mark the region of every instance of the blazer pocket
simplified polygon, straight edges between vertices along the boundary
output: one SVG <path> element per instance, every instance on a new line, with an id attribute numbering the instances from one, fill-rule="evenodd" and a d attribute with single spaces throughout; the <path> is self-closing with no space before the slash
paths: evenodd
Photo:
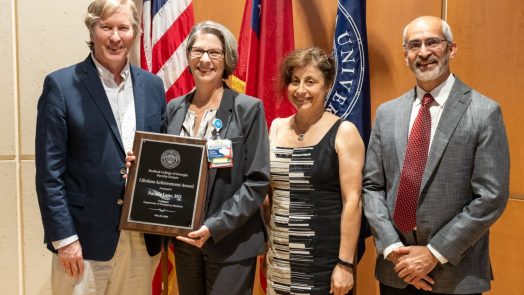
<path id="1" fill-rule="evenodd" d="M 68 203 L 68 205 L 78 207 L 84 207 L 86 196 L 85 198 L 85 193 L 81 192 L 67 192 L 66 190 L 66 196 Z"/>

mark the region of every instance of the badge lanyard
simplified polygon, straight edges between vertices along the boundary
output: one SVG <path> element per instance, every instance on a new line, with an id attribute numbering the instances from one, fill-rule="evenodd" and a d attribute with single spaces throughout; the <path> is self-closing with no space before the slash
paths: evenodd
<path id="1" fill-rule="evenodd" d="M 212 125 L 215 130 L 216 137 L 207 141 L 207 151 L 208 161 L 211 168 L 224 168 L 233 166 L 233 153 L 232 144 L 231 140 L 227 139 L 221 139 L 219 133 L 220 129 L 224 126 L 220 119 L 217 118 L 213 120 Z"/>

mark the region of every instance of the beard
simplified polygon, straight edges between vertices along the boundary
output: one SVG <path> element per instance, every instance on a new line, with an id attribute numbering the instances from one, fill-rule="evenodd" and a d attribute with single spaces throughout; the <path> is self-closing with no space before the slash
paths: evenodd
<path id="1" fill-rule="evenodd" d="M 449 52 L 440 58 L 440 59 L 436 57 L 432 56 L 428 58 L 427 62 L 436 62 L 436 66 L 431 69 L 423 70 L 417 66 L 421 61 L 418 57 L 410 66 L 411 70 L 415 73 L 416 78 L 421 81 L 429 81 L 434 80 L 441 76 L 448 69 L 449 59 Z"/>

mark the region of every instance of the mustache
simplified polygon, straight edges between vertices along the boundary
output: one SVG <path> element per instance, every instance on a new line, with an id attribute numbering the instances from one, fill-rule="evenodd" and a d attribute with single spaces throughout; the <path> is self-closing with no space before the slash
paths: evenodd
<path id="1" fill-rule="evenodd" d="M 414 61 L 415 66 L 420 66 L 422 64 L 427 64 L 432 63 L 434 62 L 438 64 L 440 60 L 437 57 L 431 56 L 426 59 L 423 59 L 419 57 L 416 58 L 415 63 Z"/>

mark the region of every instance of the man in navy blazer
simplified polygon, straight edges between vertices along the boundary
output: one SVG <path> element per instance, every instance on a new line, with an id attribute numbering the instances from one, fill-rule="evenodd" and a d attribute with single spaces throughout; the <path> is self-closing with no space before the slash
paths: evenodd
<path id="1" fill-rule="evenodd" d="M 45 80 L 43 90 L 39 100 L 36 133 L 36 187 L 48 250 L 53 251 L 52 284 L 53 294 L 85 294 L 93 290 L 98 294 L 151 294 L 151 272 L 158 260 L 159 244 L 154 236 L 145 236 L 138 232 L 119 231 L 119 218 L 121 213 L 125 184 L 125 152 L 131 150 L 135 130 L 160 132 L 166 105 L 163 83 L 158 77 L 129 64 L 127 55 L 139 32 L 139 15 L 132 0 L 113 1 L 97 0 L 90 4 L 85 20 L 90 33 L 90 55 L 82 62 L 49 74 Z"/>

